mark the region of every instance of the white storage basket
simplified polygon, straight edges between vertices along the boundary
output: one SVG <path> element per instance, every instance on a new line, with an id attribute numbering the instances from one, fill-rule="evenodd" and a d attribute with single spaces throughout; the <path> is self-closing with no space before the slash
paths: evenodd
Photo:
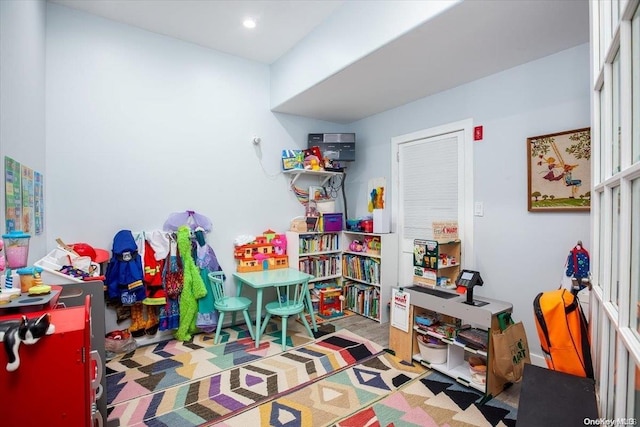
<path id="1" fill-rule="evenodd" d="M 419 336 L 418 342 L 422 359 L 432 364 L 443 364 L 447 362 L 447 351 L 448 349 L 446 344 L 441 344 L 425 343 Z"/>

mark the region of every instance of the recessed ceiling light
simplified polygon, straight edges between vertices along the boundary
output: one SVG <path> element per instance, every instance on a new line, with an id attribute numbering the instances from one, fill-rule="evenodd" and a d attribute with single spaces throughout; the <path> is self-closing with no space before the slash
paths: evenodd
<path id="1" fill-rule="evenodd" d="M 246 28 L 252 29 L 256 27 L 256 22 L 255 20 L 251 18 L 248 18 L 243 21 L 243 26 Z"/>

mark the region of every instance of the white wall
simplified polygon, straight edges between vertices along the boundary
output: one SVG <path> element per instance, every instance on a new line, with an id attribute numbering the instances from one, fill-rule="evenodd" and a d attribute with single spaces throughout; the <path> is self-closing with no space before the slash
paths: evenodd
<path id="1" fill-rule="evenodd" d="M 211 218 L 214 228 L 208 239 L 225 271 L 234 272 L 233 239 L 242 234 L 258 234 L 269 228 L 278 231 L 287 231 L 291 218 L 305 212 L 288 187 L 288 179 L 281 174 L 280 154 L 283 148 L 306 147 L 307 132 L 336 130 L 330 123 L 286 116 L 279 117 L 269 112 L 269 70 L 267 66 L 110 21 L 50 3 L 47 12 L 47 195 L 48 241 L 50 248 L 55 246 L 55 238 L 60 237 L 69 242 L 84 241 L 110 250 L 114 234 L 120 229 L 143 230 L 160 228 L 171 212 L 194 210 Z M 261 148 L 256 150 L 250 141 L 255 134 L 262 138 Z"/>
<path id="2" fill-rule="evenodd" d="M 484 217 L 474 217 L 475 265 L 482 274 L 485 284 L 475 293 L 513 303 L 515 318 L 524 320 L 533 353 L 540 354 L 537 334 L 533 320 L 532 301 L 539 292 L 557 288 L 562 277 L 564 264 L 569 251 L 580 238 L 589 249 L 590 230 L 589 213 L 528 213 L 527 208 L 527 161 L 526 141 L 528 137 L 590 126 L 589 90 L 589 46 L 585 44 L 562 52 L 417 101 L 354 123 L 351 127 L 357 134 L 358 151 L 357 160 L 349 170 L 347 185 L 351 216 L 366 215 L 368 179 L 379 176 L 391 177 L 390 141 L 392 137 L 468 118 L 474 119 L 474 124 L 484 126 L 484 140 L 474 144 L 474 186 L 475 200 L 484 202 Z M 388 195 L 394 197 L 391 187 Z"/>
<path id="3" fill-rule="evenodd" d="M 393 0 L 393 1 L 380 0 L 373 2 L 361 2 L 347 1 L 331 15 L 329 19 L 319 25 L 307 36 L 271 66 L 271 108 L 276 107 L 298 94 L 308 89 L 374 51 L 449 8 L 456 5 L 461 0 L 441 0 L 419 1 Z"/>
<path id="4" fill-rule="evenodd" d="M 4 178 L 4 160 L 7 156 L 34 170 L 43 173 L 47 179 L 45 165 L 45 2 L 26 0 L 24 1 L 0 1 L 0 169 Z M 43 251 L 46 243 L 45 235 L 36 235 L 31 229 L 30 252 L 30 263 L 38 258 L 38 254 Z M 5 221 L 5 192 L 3 187 L 0 217 L 2 234 L 6 232 Z"/>

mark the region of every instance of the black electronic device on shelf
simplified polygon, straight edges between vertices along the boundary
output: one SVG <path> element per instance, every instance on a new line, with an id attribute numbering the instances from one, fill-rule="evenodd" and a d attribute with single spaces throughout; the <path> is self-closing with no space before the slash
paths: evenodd
<path id="1" fill-rule="evenodd" d="M 308 147 L 310 148 L 315 146 L 319 147 L 323 158 L 329 159 L 334 162 L 340 162 L 355 161 L 355 133 L 315 133 L 311 134 L 308 134 Z"/>
<path id="2" fill-rule="evenodd" d="M 483 286 L 483 281 L 478 271 L 468 270 L 465 269 L 460 272 L 456 281 L 456 286 L 466 288 L 466 293 L 467 297 L 464 303 L 470 305 L 477 306 L 481 306 L 489 304 L 484 301 L 475 301 L 473 298 L 473 288 L 476 286 Z"/>

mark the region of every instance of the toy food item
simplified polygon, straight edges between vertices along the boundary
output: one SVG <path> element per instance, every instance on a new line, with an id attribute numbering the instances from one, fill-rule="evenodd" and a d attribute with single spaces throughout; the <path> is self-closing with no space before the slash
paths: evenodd
<path id="1" fill-rule="evenodd" d="M 1 293 L 0 294 L 0 304 L 6 304 L 17 298 L 21 296 L 21 292 L 20 288 L 15 288 L 11 289 L 3 289 Z"/>
<path id="2" fill-rule="evenodd" d="M 29 295 L 43 295 L 47 294 L 51 292 L 51 286 L 42 284 L 43 285 L 38 285 L 34 286 L 29 289 Z"/>
<path id="3" fill-rule="evenodd" d="M 470 356 L 468 359 L 468 361 L 469 365 L 473 367 L 476 366 L 480 365 L 486 365 L 486 359 L 483 358 L 479 356 Z M 486 366 L 485 366 L 485 370 L 486 370 Z"/>

